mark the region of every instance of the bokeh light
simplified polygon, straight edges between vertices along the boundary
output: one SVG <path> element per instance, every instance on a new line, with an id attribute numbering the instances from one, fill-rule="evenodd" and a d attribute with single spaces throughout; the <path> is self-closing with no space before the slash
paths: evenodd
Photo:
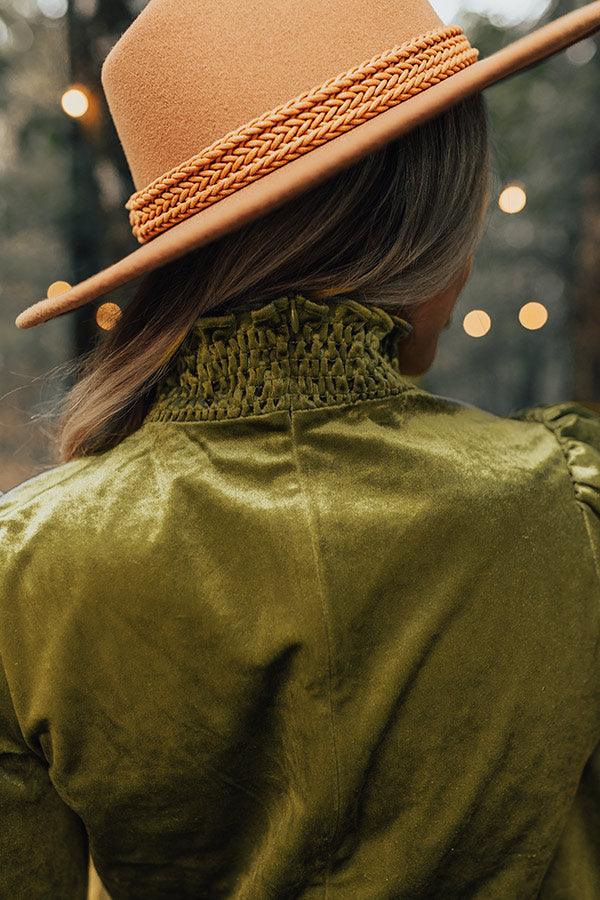
<path id="1" fill-rule="evenodd" d="M 483 337 L 488 333 L 491 327 L 491 320 L 488 314 L 482 310 L 473 310 L 465 316 L 463 323 L 463 327 L 466 333 L 472 337 Z"/>
<path id="2" fill-rule="evenodd" d="M 71 284 L 65 281 L 56 281 L 50 285 L 47 291 L 47 298 L 52 298 L 61 294 L 70 289 L 72 286 Z"/>
<path id="3" fill-rule="evenodd" d="M 522 187 L 515 185 L 510 185 L 503 190 L 498 201 L 501 209 L 508 214 L 514 214 L 519 212 L 525 207 L 527 200 L 526 192 Z"/>
<path id="4" fill-rule="evenodd" d="M 567 48 L 566 55 L 571 63 L 579 66 L 585 65 L 594 57 L 597 48 L 595 42 L 591 37 Z"/>
<path id="5" fill-rule="evenodd" d="M 13 51 L 21 53 L 28 51 L 32 47 L 34 40 L 34 36 L 32 30 L 25 20 L 18 20 L 12 23 L 8 31 L 7 41 Z M 0 37 L 0 44 L 4 42 Z"/>
<path id="6" fill-rule="evenodd" d="M 68 10 L 68 0 L 37 0 L 37 5 L 40 11 L 48 18 L 57 19 L 65 16 Z"/>
<path id="7" fill-rule="evenodd" d="M 96 312 L 96 321 L 99 327 L 105 330 L 111 330 L 121 316 L 122 312 L 119 306 L 114 303 L 107 302 L 101 305 Z"/>
<path id="8" fill-rule="evenodd" d="M 87 111 L 89 107 L 89 101 L 84 91 L 78 88 L 73 88 L 66 91 L 63 95 L 61 101 L 62 107 L 66 113 L 74 118 L 78 118 L 84 115 Z"/>
<path id="9" fill-rule="evenodd" d="M 28 18 L 35 18 L 39 11 L 38 3 L 34 0 L 12 0 L 12 6 L 15 12 L 19 15 Z M 7 8 L 7 2 L 0 2 L 0 8 Z M 10 7 L 11 3 L 8 3 L 8 7 Z"/>
<path id="10" fill-rule="evenodd" d="M 433 8 L 444 22 L 450 24 L 456 17 L 461 18 L 463 14 L 472 12 L 488 15 L 492 24 L 500 27 L 513 26 L 525 21 L 534 21 L 540 18 L 548 8 L 550 0 L 431 0 Z M 462 24 L 458 20 L 456 24 Z"/>
<path id="11" fill-rule="evenodd" d="M 548 312 L 545 306 L 541 303 L 532 301 L 524 305 L 519 312 L 519 320 L 522 326 L 530 330 L 536 330 L 542 328 L 546 323 L 548 319 Z"/>

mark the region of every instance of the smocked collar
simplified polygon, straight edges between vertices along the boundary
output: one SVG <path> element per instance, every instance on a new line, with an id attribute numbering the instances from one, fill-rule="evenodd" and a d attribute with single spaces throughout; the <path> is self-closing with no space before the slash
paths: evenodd
<path id="1" fill-rule="evenodd" d="M 358 401 L 382 398 L 414 388 L 413 383 L 400 374 L 396 348 L 398 341 L 411 335 L 412 327 L 406 320 L 379 307 L 339 296 L 320 302 L 295 293 L 270 301 L 261 307 L 198 318 L 170 362 L 168 371 L 158 384 L 154 401 L 144 421 L 188 421 L 233 418 L 264 414 L 283 409 L 300 410 L 354 403 Z"/>

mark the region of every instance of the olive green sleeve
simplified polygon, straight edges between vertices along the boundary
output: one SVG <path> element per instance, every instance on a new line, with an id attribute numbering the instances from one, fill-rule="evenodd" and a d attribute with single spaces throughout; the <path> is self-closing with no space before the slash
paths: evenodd
<path id="1" fill-rule="evenodd" d="M 0 665 L 0 897 L 12 900 L 86 900 L 88 880 L 88 839 L 83 823 L 62 801 L 50 780 L 46 761 L 26 746 L 20 731 L 12 704 L 10 691 L 3 665 Z"/>
<path id="2" fill-rule="evenodd" d="M 569 401 L 560 403 L 546 404 L 520 410 L 511 414 L 510 418 L 539 422 L 553 433 L 562 451 L 566 468 L 572 484 L 574 497 L 582 513 L 588 535 L 590 547 L 599 577 L 600 575 L 600 404 L 590 403 L 583 404 Z"/>

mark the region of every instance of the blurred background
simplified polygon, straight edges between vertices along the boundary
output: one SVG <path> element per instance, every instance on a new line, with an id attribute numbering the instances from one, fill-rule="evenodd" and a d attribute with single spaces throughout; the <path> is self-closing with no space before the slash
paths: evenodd
<path id="1" fill-rule="evenodd" d="M 15 316 L 32 303 L 86 278 L 138 248 L 124 205 L 135 189 L 100 86 L 100 69 L 110 49 L 148 0 L 0 0 L 0 451 L 0 491 L 6 491 L 53 464 L 44 427 L 36 418 L 72 385 L 57 369 L 92 346 L 102 329 L 110 329 L 137 285 L 136 281 L 71 314 L 24 332 L 14 325 Z M 459 399 L 501 415 L 532 405 L 568 400 L 600 402 L 600 40 L 598 35 L 486 91 L 494 131 L 493 200 L 471 278 L 443 335 L 433 368 L 414 382 L 434 393 Z M 483 58 L 541 24 L 584 4 L 562 0 L 464 0 L 431 0 L 443 21 L 460 25 Z"/>

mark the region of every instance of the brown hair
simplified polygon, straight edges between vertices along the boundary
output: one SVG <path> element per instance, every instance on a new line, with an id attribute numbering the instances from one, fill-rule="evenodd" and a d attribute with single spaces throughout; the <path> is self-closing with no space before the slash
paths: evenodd
<path id="1" fill-rule="evenodd" d="M 489 194 L 490 138 L 487 107 L 483 95 L 477 93 L 267 215 L 146 275 L 113 328 L 79 359 L 58 369 L 76 377 L 75 384 L 57 404 L 58 417 L 48 435 L 60 463 L 111 448 L 140 426 L 154 398 L 157 383 L 165 374 L 170 360 L 197 319 L 209 312 L 215 316 L 235 309 L 256 307 L 292 291 L 306 295 L 327 290 L 403 314 L 451 285 L 480 241 Z"/>

